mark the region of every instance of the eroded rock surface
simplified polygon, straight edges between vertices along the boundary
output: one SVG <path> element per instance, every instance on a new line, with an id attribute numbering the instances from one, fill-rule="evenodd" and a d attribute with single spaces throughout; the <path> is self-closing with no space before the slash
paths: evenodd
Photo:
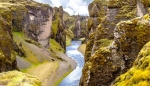
<path id="1" fill-rule="evenodd" d="M 52 27 L 51 38 L 54 39 L 59 43 L 60 43 L 60 44 L 64 49 L 65 51 L 66 49 L 66 35 L 64 31 L 65 31 L 65 26 L 63 18 L 63 11 L 64 13 L 62 6 L 58 7 L 60 8 L 54 7 L 53 9 L 53 13 L 54 11 L 53 16 L 53 20 Z"/>

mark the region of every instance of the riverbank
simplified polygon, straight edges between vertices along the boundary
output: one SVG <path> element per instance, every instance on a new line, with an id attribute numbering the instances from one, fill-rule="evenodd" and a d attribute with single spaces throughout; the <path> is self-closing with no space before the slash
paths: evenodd
<path id="1" fill-rule="evenodd" d="M 82 44 L 76 49 L 81 53 L 82 53 L 83 57 L 84 56 L 86 47 L 86 44 Z"/>
<path id="2" fill-rule="evenodd" d="M 24 50 L 25 56 L 26 57 L 21 57 L 17 56 L 17 65 L 20 70 L 25 73 L 36 76 L 45 86 L 54 86 L 55 82 L 56 83 L 67 73 L 76 68 L 77 64 L 74 60 L 69 57 L 64 53 L 62 52 L 63 50 L 59 47 L 60 45 L 55 42 L 53 41 L 55 40 L 51 40 L 51 49 L 47 49 L 37 46 L 34 44 L 26 42 L 23 34 L 19 33 L 13 33 L 15 42 L 18 44 L 21 43 L 22 45 L 22 49 Z M 61 51 L 58 51 L 59 50 Z"/>

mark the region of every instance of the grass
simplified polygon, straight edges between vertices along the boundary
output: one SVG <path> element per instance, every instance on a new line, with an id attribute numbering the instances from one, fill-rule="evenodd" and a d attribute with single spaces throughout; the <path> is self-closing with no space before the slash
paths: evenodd
<path id="1" fill-rule="evenodd" d="M 18 44 L 22 43 L 22 46 L 25 52 L 25 56 L 26 54 L 25 58 L 28 62 L 29 61 L 34 64 L 38 64 L 39 62 L 38 58 L 37 57 L 30 49 L 25 43 L 24 38 L 25 40 L 25 37 L 23 33 L 19 32 L 13 32 L 13 37 L 15 42 Z"/>
<path id="2" fill-rule="evenodd" d="M 55 39 L 50 39 L 50 49 L 51 49 L 55 52 L 64 52 L 64 50 L 59 43 L 54 40 Z"/>

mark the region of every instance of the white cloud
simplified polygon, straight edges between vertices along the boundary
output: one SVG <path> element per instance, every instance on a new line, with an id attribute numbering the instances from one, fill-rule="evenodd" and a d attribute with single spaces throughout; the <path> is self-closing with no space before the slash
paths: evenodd
<path id="1" fill-rule="evenodd" d="M 61 6 L 61 4 L 59 0 L 50 0 L 52 3 L 52 5 L 57 7 Z"/>
<path id="2" fill-rule="evenodd" d="M 78 15 L 76 14 L 84 15 L 88 15 L 88 7 L 87 3 L 82 0 L 70 0 L 68 1 L 66 6 L 65 11 L 68 11 L 66 9 L 69 9 L 73 11 L 69 11 L 71 15 Z"/>
<path id="3" fill-rule="evenodd" d="M 50 5 L 54 7 L 54 6 L 58 7 L 62 5 L 65 11 L 69 13 L 71 15 L 78 15 L 76 14 L 84 15 L 88 15 L 88 4 L 94 0 L 35 0 L 37 1 L 50 4 Z"/>
<path id="4" fill-rule="evenodd" d="M 63 10 L 67 12 L 71 15 L 74 14 L 74 11 L 70 8 L 66 8 Z"/>

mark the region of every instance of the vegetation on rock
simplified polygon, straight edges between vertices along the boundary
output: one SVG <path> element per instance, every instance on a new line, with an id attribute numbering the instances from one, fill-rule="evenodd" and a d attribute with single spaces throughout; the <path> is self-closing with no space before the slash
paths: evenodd
<path id="1" fill-rule="evenodd" d="M 100 85 L 107 86 L 112 84 L 112 83 L 116 78 L 118 76 L 124 73 L 130 68 L 132 67 L 132 64 L 135 60 L 138 54 L 141 49 L 150 39 L 149 32 L 150 34 L 149 27 L 149 15 L 145 15 L 144 17 L 137 17 L 137 3 L 139 3 L 135 0 L 105 0 L 94 0 L 89 6 L 89 11 L 90 17 L 88 20 L 87 29 L 87 33 L 88 35 L 86 39 L 87 41 L 85 53 L 84 58 L 85 56 L 85 64 L 83 70 L 82 76 L 80 81 L 80 85 L 82 86 L 86 85 L 91 86 L 96 86 Z M 125 84 L 115 85 L 118 86 L 127 85 L 128 81 L 127 82 L 123 82 L 123 80 L 121 81 Z M 145 8 L 140 8 L 143 9 L 147 9 L 147 5 L 146 7 L 144 4 Z M 141 11 L 140 14 L 146 14 Z M 142 6 L 143 2 L 138 6 Z M 96 9 L 93 12 L 92 9 Z M 107 10 L 107 14 L 106 11 L 104 11 Z"/>
<path id="2" fill-rule="evenodd" d="M 8 71 L 10 72 L 6 72 L 0 73 L 0 85 L 9 86 L 19 86 L 17 85 L 22 86 L 42 86 L 42 84 L 40 80 L 33 76 L 29 75 L 28 74 L 17 71 Z"/>
<path id="3" fill-rule="evenodd" d="M 128 85 L 132 86 L 134 85 L 139 86 L 149 86 L 150 82 L 149 84 L 149 73 L 150 69 L 149 71 L 150 64 L 149 66 L 150 56 L 150 51 L 149 53 L 150 49 L 150 42 L 148 42 L 142 49 L 139 53 L 138 56 L 135 61 L 132 67 L 124 74 L 123 74 L 120 76 L 115 80 L 114 86 L 130 86 Z"/>

